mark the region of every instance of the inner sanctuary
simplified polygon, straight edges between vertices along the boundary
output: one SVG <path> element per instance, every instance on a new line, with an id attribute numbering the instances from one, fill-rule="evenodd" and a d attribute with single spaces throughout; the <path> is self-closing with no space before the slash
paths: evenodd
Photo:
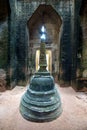
<path id="1" fill-rule="evenodd" d="M 0 3 L 0 130 L 57 130 L 87 130 L 87 0 L 1 0 Z"/>

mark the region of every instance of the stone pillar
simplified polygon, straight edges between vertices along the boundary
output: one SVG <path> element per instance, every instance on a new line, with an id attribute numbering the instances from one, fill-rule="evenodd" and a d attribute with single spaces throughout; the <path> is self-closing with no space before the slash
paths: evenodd
<path id="1" fill-rule="evenodd" d="M 18 2 L 17 0 L 13 1 L 15 0 L 11 1 L 10 2 L 11 13 L 10 30 L 10 80 L 11 88 L 13 88 L 16 84 L 21 85 L 25 85 L 27 76 L 27 59 L 28 61 L 27 55 L 28 47 L 27 49 L 28 43 L 28 38 L 26 29 L 27 27 L 27 19 L 26 8 L 24 2 Z"/>
<path id="2" fill-rule="evenodd" d="M 72 58 L 71 49 L 71 10 L 70 1 L 64 2 L 66 1 L 62 1 L 62 5 L 61 3 L 62 9 L 62 15 L 63 21 L 62 19 L 63 24 L 63 28 L 61 40 L 60 45 L 60 79 L 61 83 L 67 83 L 65 82 L 69 83 L 71 80 L 71 62 Z"/>
<path id="3" fill-rule="evenodd" d="M 17 81 L 16 79 L 17 73 L 16 75 L 17 62 L 16 49 L 15 51 L 16 43 L 16 39 L 17 25 L 17 18 L 16 14 L 17 2 L 16 0 L 9 0 L 11 12 L 10 19 L 10 24 L 9 22 L 10 26 L 9 24 L 10 28 L 10 32 L 9 47 L 9 63 L 10 61 L 9 66 L 9 77 L 10 79 L 9 80 L 10 84 L 9 82 L 10 86 L 10 89 L 14 87 L 15 86 Z"/>
<path id="4" fill-rule="evenodd" d="M 82 47 L 82 77 L 86 77 L 87 79 L 87 2 L 85 2 L 84 10 L 83 13 L 81 26 L 82 26 L 83 42 Z"/>
<path id="5" fill-rule="evenodd" d="M 81 6 L 82 0 L 73 0 L 73 5 L 72 7 L 73 9 L 71 20 L 72 19 L 71 29 L 72 27 L 71 31 L 72 35 L 71 36 L 72 52 L 72 68 L 71 79 L 71 83 L 72 87 L 76 89 L 77 91 L 78 87 L 78 83 L 77 78 L 80 74 L 80 70 L 81 66 L 80 62 L 81 62 L 79 57 L 78 56 L 79 52 L 80 44 L 82 44 L 80 38 L 81 40 L 80 31 L 81 33 L 80 22 L 80 16 L 79 15 Z"/>

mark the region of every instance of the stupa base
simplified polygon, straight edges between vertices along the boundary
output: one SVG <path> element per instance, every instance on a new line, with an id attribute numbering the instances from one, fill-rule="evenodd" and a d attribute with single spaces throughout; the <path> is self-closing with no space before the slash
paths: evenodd
<path id="1" fill-rule="evenodd" d="M 40 92 L 32 91 L 29 87 L 27 91 L 23 96 L 20 104 L 20 110 L 21 114 L 26 120 L 34 122 L 48 122 L 54 120 L 60 116 L 62 112 L 61 103 L 58 91 L 56 87 L 53 87 L 55 88 L 49 91 L 44 92 Z"/>

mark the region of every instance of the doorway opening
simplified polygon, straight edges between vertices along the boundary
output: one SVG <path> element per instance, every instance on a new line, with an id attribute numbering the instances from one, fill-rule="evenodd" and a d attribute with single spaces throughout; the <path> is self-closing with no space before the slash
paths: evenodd
<path id="1" fill-rule="evenodd" d="M 47 67 L 48 71 L 49 71 L 54 75 L 52 76 L 60 74 L 59 73 L 59 65 L 60 59 L 59 61 L 60 57 L 59 59 L 60 53 L 60 40 L 62 29 L 62 21 L 60 15 L 55 11 L 51 5 L 46 5 L 42 4 L 44 5 L 40 5 L 33 14 L 29 20 L 28 19 L 27 25 L 29 32 L 29 49 L 28 47 L 29 53 L 29 71 L 31 74 L 31 75 L 36 71 L 37 71 L 39 67 L 38 63 L 39 65 L 39 58 L 40 52 L 39 50 L 41 41 L 40 36 L 40 32 L 41 28 L 43 25 L 43 18 L 44 20 L 44 25 L 46 29 L 46 53 L 47 63 Z"/>
<path id="2" fill-rule="evenodd" d="M 46 50 L 46 55 L 47 67 L 46 69 L 50 72 L 52 72 L 52 51 L 47 49 Z M 39 67 L 39 60 L 40 54 L 40 50 L 38 50 L 40 49 L 36 50 L 36 71 L 38 71 Z"/>

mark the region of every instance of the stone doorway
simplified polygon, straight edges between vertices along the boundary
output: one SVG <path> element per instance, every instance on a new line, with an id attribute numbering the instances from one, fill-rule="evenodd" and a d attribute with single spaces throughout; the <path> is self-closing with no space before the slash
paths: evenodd
<path id="1" fill-rule="evenodd" d="M 46 37 L 47 35 L 46 42 L 46 51 L 47 49 L 46 53 L 48 54 L 46 54 L 48 61 L 47 59 L 48 65 L 47 67 L 50 72 L 54 75 L 58 75 L 59 73 L 60 51 L 60 40 L 62 29 L 62 21 L 59 15 L 53 8 L 51 5 L 46 5 L 42 4 L 44 5 L 40 5 L 33 14 L 30 18 L 27 23 L 29 38 L 29 49 L 28 47 L 29 51 L 28 55 L 29 57 L 29 72 L 31 76 L 38 68 L 38 64 L 39 60 L 37 60 L 37 56 L 39 59 L 39 49 L 41 41 L 40 38 L 40 33 L 41 27 L 43 26 L 43 22 L 44 20 L 44 25 L 46 29 Z"/>

